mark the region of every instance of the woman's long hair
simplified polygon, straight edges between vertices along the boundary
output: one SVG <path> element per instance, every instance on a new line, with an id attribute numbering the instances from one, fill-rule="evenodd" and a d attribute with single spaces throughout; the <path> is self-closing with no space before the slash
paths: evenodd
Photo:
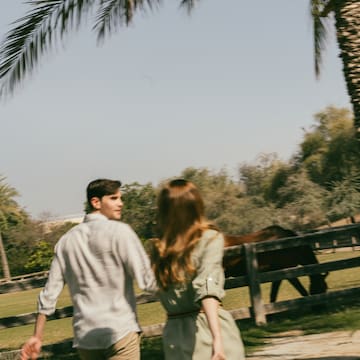
<path id="1" fill-rule="evenodd" d="M 191 253 L 195 246 L 198 242 L 204 230 L 215 227 L 207 221 L 204 215 L 204 204 L 201 196 L 197 188 L 192 182 L 182 179 L 177 179 L 171 181 L 164 186 L 158 197 L 158 225 L 160 233 L 160 238 L 153 240 L 153 245 L 151 251 L 151 256 L 152 266 L 160 288 L 165 289 L 170 285 L 179 284 L 184 283 L 188 277 L 194 273 L 195 269 L 191 261 Z"/>

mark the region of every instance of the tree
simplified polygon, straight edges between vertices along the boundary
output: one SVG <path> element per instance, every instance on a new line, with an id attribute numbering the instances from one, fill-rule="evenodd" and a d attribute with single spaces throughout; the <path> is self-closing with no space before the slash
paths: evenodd
<path id="1" fill-rule="evenodd" d="M 122 221 L 130 224 L 141 239 L 145 240 L 156 236 L 155 232 L 156 216 L 156 191 L 151 183 L 141 185 L 135 182 L 135 183 L 125 185 L 121 188 L 124 205 L 122 212 Z"/>
<path id="2" fill-rule="evenodd" d="M 313 17 L 314 41 L 315 69 L 315 74 L 319 77 L 322 59 L 322 55 L 325 45 L 327 35 L 328 23 L 330 15 L 334 15 L 337 40 L 343 65 L 343 71 L 348 92 L 353 106 L 354 116 L 354 124 L 357 131 L 357 136 L 360 137 L 360 44 L 358 40 L 360 31 L 360 2 L 357 0 L 310 0 L 312 17 Z"/>
<path id="3" fill-rule="evenodd" d="M 36 243 L 35 247 L 35 251 L 29 257 L 27 262 L 24 267 L 29 272 L 36 272 L 49 270 L 54 253 L 53 248 L 50 243 L 43 240 L 41 240 Z"/>
<path id="4" fill-rule="evenodd" d="M 288 165 L 279 160 L 277 153 L 266 154 L 264 153 L 258 156 L 255 164 L 250 164 L 244 163 L 239 166 L 239 173 L 240 179 L 245 186 L 247 195 L 251 196 L 256 195 L 261 195 L 264 199 L 271 200 L 276 194 L 276 189 L 285 183 L 288 171 L 289 173 Z"/>
<path id="5" fill-rule="evenodd" d="M 315 115 L 315 123 L 310 130 L 306 131 L 303 140 L 300 145 L 300 150 L 295 159 L 295 166 L 304 168 L 312 181 L 330 190 L 334 181 L 340 181 L 351 172 L 353 168 L 360 168 L 360 164 L 356 143 L 356 139 L 352 115 L 349 110 L 342 108 L 328 107 Z"/>
<path id="6" fill-rule="evenodd" d="M 12 187 L 5 182 L 6 178 L 4 177 L 0 177 L 0 252 L 2 267 L 3 276 L 7 279 L 11 279 L 11 275 L 3 240 L 2 233 L 7 230 L 11 224 L 15 224 L 22 221 L 26 216 L 25 212 L 22 210 L 13 198 L 19 195 L 16 189 Z"/>
<path id="7" fill-rule="evenodd" d="M 12 275 L 18 275 L 45 270 L 49 270 L 49 265 L 54 254 L 54 248 L 55 244 L 61 237 L 64 233 L 77 224 L 69 222 L 50 224 L 46 221 L 40 221 L 27 218 L 24 222 L 16 226 L 11 226 L 4 235 L 4 239 L 6 242 L 6 247 L 7 257 L 9 261 Z"/>
<path id="8" fill-rule="evenodd" d="M 198 169 L 190 167 L 183 170 L 179 177 L 184 178 L 195 183 L 201 192 L 205 204 L 206 216 L 220 227 L 221 230 L 228 233 L 236 231 L 237 225 L 236 209 L 239 207 L 240 199 L 243 195 L 243 187 L 232 179 L 224 169 L 217 172 L 213 172 L 206 168 L 200 168 Z"/>
<path id="9" fill-rule="evenodd" d="M 286 183 L 279 191 L 280 200 L 283 204 L 282 208 L 288 219 L 288 221 L 292 222 L 292 228 L 300 230 L 305 229 L 310 229 L 321 224 L 326 222 L 326 218 L 324 200 L 327 194 L 327 191 L 317 184 L 311 181 L 303 169 L 288 178 Z"/>
<path id="10" fill-rule="evenodd" d="M 360 171 L 354 169 L 340 181 L 334 181 L 332 188 L 332 191 L 328 193 L 326 200 L 328 204 L 328 216 L 330 221 L 335 221 L 345 217 L 350 217 L 360 212 Z"/>
<path id="11" fill-rule="evenodd" d="M 6 253 L 3 242 L 1 231 L 0 232 L 0 249 L 1 261 L 2 265 L 3 275 L 5 279 L 10 280 L 11 276 L 11 275 L 6 254 Z"/>
<path id="12" fill-rule="evenodd" d="M 42 239 L 42 226 L 36 221 L 29 219 L 16 226 L 12 226 L 5 232 L 3 237 L 5 244 L 7 257 L 9 262 L 12 276 L 22 275 L 29 272 L 25 266 L 37 245 L 38 241 Z"/>

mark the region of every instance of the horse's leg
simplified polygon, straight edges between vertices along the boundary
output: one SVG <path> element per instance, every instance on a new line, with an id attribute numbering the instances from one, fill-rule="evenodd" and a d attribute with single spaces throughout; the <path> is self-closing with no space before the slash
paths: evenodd
<path id="1" fill-rule="evenodd" d="M 270 298 L 270 302 L 275 302 L 277 297 L 280 285 L 282 280 L 279 280 L 272 282 Z"/>
<path id="2" fill-rule="evenodd" d="M 298 279 L 299 278 L 288 278 L 289 281 L 299 293 L 303 296 L 308 296 L 308 292 L 307 291 Z"/>

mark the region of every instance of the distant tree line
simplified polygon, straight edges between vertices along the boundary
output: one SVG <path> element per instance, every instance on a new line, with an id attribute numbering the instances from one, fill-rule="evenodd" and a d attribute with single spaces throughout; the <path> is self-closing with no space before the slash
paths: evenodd
<path id="1" fill-rule="evenodd" d="M 240 163 L 236 177 L 231 176 L 226 169 L 215 171 L 205 168 L 187 168 L 172 177 L 181 177 L 193 181 L 200 188 L 205 200 L 207 215 L 223 232 L 234 234 L 246 234 L 260 229 L 269 225 L 276 224 L 298 231 L 309 230 L 339 219 L 352 216 L 360 212 L 360 159 L 357 155 L 358 143 L 356 137 L 352 114 L 348 109 L 328 107 L 314 116 L 314 123 L 309 129 L 305 129 L 302 140 L 293 156 L 287 161 L 281 160 L 276 153 L 259 155 L 255 163 Z M 67 223 L 52 227 L 50 232 L 44 221 L 34 221 L 16 202 L 17 191 L 0 178 L 0 247 L 2 267 L 0 278 L 15 275 L 49 269 L 54 245 L 61 235 L 75 224 Z M 133 227 L 143 241 L 157 236 L 156 221 L 156 199 L 157 193 L 162 184 L 140 184 L 136 182 L 122 186 L 124 205 L 122 220 Z M 6 270 L 5 263 L 7 259 L 10 268 Z"/>
<path id="2" fill-rule="evenodd" d="M 207 216 L 218 225 L 224 233 L 243 234 L 252 232 L 272 224 L 277 224 L 298 231 L 308 230 L 339 219 L 352 216 L 360 211 L 360 161 L 352 114 L 348 109 L 328 107 L 314 116 L 314 123 L 309 130 L 305 128 L 303 138 L 297 149 L 289 161 L 280 160 L 276 153 L 259 155 L 257 160 L 254 164 L 244 163 L 239 165 L 237 177 L 233 177 L 224 169 L 215 172 L 205 168 L 187 168 L 174 177 L 182 177 L 195 182 L 202 192 L 206 203 Z M 156 194 L 161 184 L 154 186 L 150 184 L 142 185 L 135 183 L 124 186 L 123 193 L 124 203 L 123 220 L 131 224 L 144 240 L 156 235 Z"/>

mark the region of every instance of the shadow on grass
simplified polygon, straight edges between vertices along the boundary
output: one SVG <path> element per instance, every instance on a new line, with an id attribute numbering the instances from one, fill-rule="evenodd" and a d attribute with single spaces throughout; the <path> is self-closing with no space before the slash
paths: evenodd
<path id="1" fill-rule="evenodd" d="M 141 360 L 164 360 L 163 350 L 162 343 L 162 339 L 161 337 L 158 337 L 154 338 L 142 339 L 141 348 Z"/>
<path id="2" fill-rule="evenodd" d="M 164 360 L 161 337 L 154 338 L 142 339 L 141 344 L 141 360 Z M 38 360 L 46 359 L 63 360 L 78 360 L 80 359 L 75 349 L 71 348 L 65 349 L 64 347 L 63 349 L 57 348 L 53 353 L 43 354 L 45 355 Z"/>

